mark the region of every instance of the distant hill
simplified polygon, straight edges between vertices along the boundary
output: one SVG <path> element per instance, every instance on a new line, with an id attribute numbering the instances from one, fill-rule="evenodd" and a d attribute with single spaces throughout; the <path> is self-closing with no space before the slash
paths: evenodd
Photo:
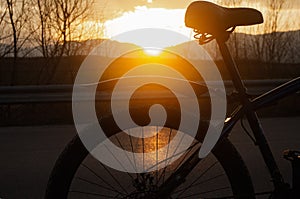
<path id="1" fill-rule="evenodd" d="M 267 55 L 271 45 L 274 44 L 274 55 L 278 54 L 282 57 L 281 60 L 282 63 L 300 63 L 300 30 L 296 31 L 284 32 L 279 32 L 271 34 L 257 35 L 253 35 L 241 33 L 233 33 L 227 43 L 231 52 L 235 59 L 244 60 L 265 61 L 269 60 L 268 59 Z M 188 57 L 192 59 L 206 59 L 206 56 L 198 52 L 192 52 L 196 49 L 197 41 L 191 41 L 168 48 L 177 52 L 181 52 L 183 55 Z M 215 39 L 207 44 L 203 45 L 203 47 L 209 54 L 213 59 L 218 60 L 222 59 L 220 54 Z M 238 53 L 236 53 L 236 45 L 238 50 Z M 282 40 L 276 39 L 282 37 Z M 271 41 L 273 37 L 275 40 Z"/>
<path id="2" fill-rule="evenodd" d="M 274 54 L 280 55 L 282 63 L 300 63 L 300 31 L 280 32 L 261 35 L 253 35 L 241 33 L 233 33 L 228 43 L 230 50 L 235 58 L 239 60 L 253 60 L 266 61 L 270 60 L 268 54 L 272 46 L 274 46 Z M 98 48 L 96 54 L 105 57 L 116 57 L 120 56 L 120 53 L 129 50 L 140 48 L 139 46 L 129 43 L 123 43 L 106 39 L 98 39 L 96 40 L 89 40 L 81 42 L 73 41 L 67 43 L 68 52 L 70 52 L 64 56 L 77 55 L 86 55 L 90 53 L 92 49 L 101 44 L 101 48 Z M 167 48 L 168 49 L 189 58 L 194 59 L 206 60 L 208 56 L 203 53 L 198 52 L 198 45 L 195 41 L 191 41 Z M 41 57 L 42 55 L 40 47 L 35 46 L 33 47 L 22 48 L 19 54 L 21 58 L 26 55 L 28 57 Z M 213 41 L 203 46 L 203 47 L 213 59 L 219 60 L 221 57 L 215 41 Z M 0 43 L 0 52 L 3 52 L 13 46 Z M 282 40 L 276 39 L 280 37 L 284 39 Z M 271 42 L 271 38 L 276 38 Z M 12 54 L 8 54 L 7 56 L 12 56 Z M 274 58 L 275 62 L 278 59 Z"/>

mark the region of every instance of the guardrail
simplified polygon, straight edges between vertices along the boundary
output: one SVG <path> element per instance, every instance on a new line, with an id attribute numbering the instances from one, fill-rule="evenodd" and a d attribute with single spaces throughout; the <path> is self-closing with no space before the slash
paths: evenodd
<path id="1" fill-rule="evenodd" d="M 45 103 L 72 102 L 72 95 L 73 85 L 38 85 L 36 86 L 0 86 L 0 105 L 17 104 L 26 104 Z M 285 79 L 277 79 L 275 80 L 245 80 L 244 82 L 248 90 L 248 93 L 255 95 L 261 94 L 283 83 L 289 81 Z M 149 96 L 152 98 L 162 97 L 167 98 L 166 94 L 162 92 L 148 91 L 148 95 L 141 94 L 140 97 L 143 98 Z M 96 100 L 110 100 L 110 94 L 107 92 L 101 92 L 97 91 L 95 97 Z M 234 90 L 233 86 L 231 81 L 226 81 L 224 82 L 227 92 L 230 92 Z M 82 93 L 82 101 L 87 100 L 84 93 Z M 150 96 L 149 92 L 152 92 Z"/>

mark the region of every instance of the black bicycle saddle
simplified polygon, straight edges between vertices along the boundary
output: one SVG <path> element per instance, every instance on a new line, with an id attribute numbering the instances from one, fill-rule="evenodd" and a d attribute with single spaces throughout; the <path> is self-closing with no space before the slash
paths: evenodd
<path id="1" fill-rule="evenodd" d="M 212 35 L 216 35 L 222 33 L 231 27 L 252 25 L 257 24 L 263 23 L 263 18 L 262 14 L 258 10 L 250 8 L 226 8 L 215 4 L 210 2 L 202 1 L 195 1 L 189 5 L 185 14 L 185 24 L 186 26 L 194 29 L 198 32 L 211 34 Z"/>

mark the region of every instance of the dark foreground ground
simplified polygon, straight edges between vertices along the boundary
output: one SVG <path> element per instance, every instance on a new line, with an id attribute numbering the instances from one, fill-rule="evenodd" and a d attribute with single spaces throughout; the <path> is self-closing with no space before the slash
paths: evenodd
<path id="1" fill-rule="evenodd" d="M 23 127 L 0 127 L 0 198 L 9 199 L 39 199 L 43 198 L 44 193 L 49 174 L 57 157 L 67 143 L 75 133 L 75 128 L 71 125 L 66 125 L 62 126 L 45 126 Z M 282 150 L 287 148 L 300 149 L 300 117 L 290 117 L 288 118 L 266 118 L 262 120 L 262 124 L 266 131 L 266 135 L 271 145 L 273 152 L 286 181 L 291 182 L 291 171 L 290 164 L 282 158 Z M 260 155 L 248 137 L 240 133 L 242 128 L 238 124 L 231 135 L 231 139 L 242 155 L 250 171 L 257 191 L 262 191 L 270 187 L 270 180 L 264 164 Z"/>

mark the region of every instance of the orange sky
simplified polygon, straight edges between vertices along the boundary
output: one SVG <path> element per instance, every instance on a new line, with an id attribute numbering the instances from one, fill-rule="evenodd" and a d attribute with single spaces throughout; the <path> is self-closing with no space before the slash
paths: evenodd
<path id="1" fill-rule="evenodd" d="M 100 16 L 106 20 L 104 33 L 105 37 L 110 38 L 123 32 L 143 28 L 161 28 L 170 30 L 181 33 L 188 37 L 193 36 L 191 29 L 186 28 L 184 24 L 184 16 L 186 8 L 193 0 L 172 0 L 174 1 L 166 0 L 95 0 L 95 18 Z M 300 23 L 299 19 L 300 11 L 300 0 L 287 0 L 287 3 L 282 12 L 282 16 L 279 31 L 296 30 L 300 29 Z M 264 15 L 268 15 L 266 6 L 263 0 L 252 0 L 246 1 L 242 1 L 242 6 L 253 7 L 258 9 L 263 12 Z M 252 27 L 240 27 L 236 29 L 236 31 L 254 34 L 262 33 L 257 31 L 259 28 L 263 29 L 262 26 Z M 266 16 L 264 16 L 266 22 L 268 20 Z M 214 2 L 218 0 L 210 0 Z"/>
<path id="2" fill-rule="evenodd" d="M 97 9 L 99 11 L 105 8 L 106 12 L 106 16 L 110 19 L 115 16 L 117 16 L 123 13 L 124 12 L 133 11 L 135 7 L 140 6 L 146 6 L 149 8 L 154 8 L 177 9 L 185 9 L 190 3 L 194 1 L 195 0 L 95 0 L 95 6 Z M 262 6 L 266 6 L 266 0 L 242 0 L 242 6 L 246 6 L 250 5 L 254 7 L 261 8 Z M 285 0 L 286 2 L 286 9 L 290 8 L 299 9 L 300 9 L 300 1 L 298 0 Z M 206 0 L 209 1 L 214 2 L 218 2 L 222 5 L 223 0 Z"/>

